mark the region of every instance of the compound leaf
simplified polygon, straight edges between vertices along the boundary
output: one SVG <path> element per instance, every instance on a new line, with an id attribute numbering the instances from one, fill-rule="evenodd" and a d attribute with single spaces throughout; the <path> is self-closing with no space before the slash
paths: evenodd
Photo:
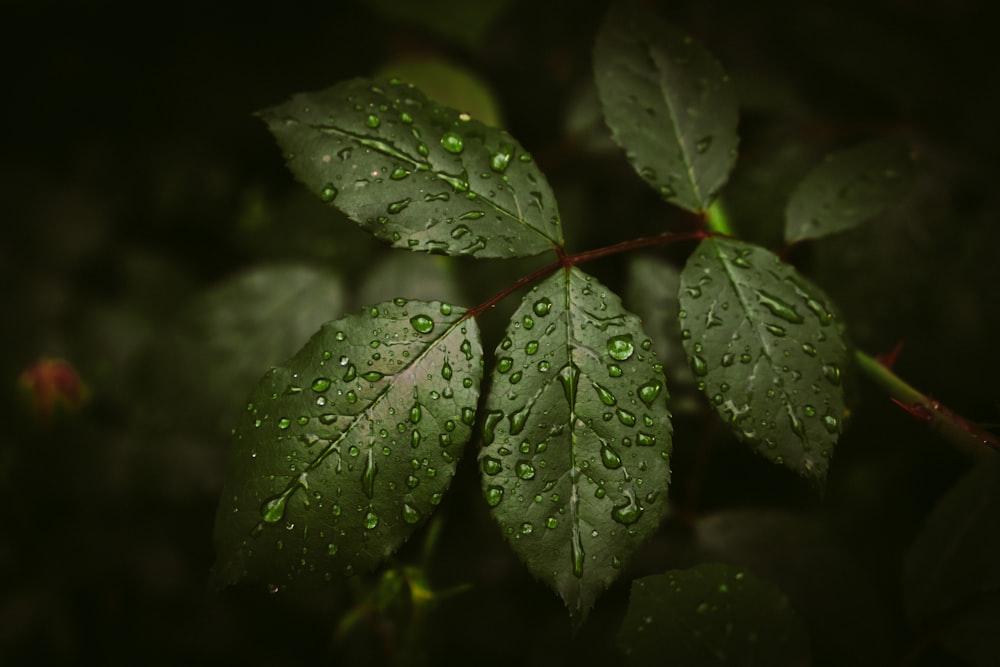
<path id="1" fill-rule="evenodd" d="M 383 81 L 355 78 L 319 92 L 297 94 L 289 101 L 260 113 L 285 153 L 290 170 L 312 191 L 378 237 L 389 241 L 396 247 L 454 255 L 501 258 L 535 255 L 562 245 L 562 233 L 556 203 L 550 187 L 528 153 L 507 132 L 487 126 L 460 112 L 434 103 L 416 88 L 393 79 Z"/>
<path id="2" fill-rule="evenodd" d="M 785 239 L 789 242 L 821 237 L 855 227 L 877 216 L 886 207 L 904 197 L 912 184 L 914 174 L 912 162 L 907 151 L 895 144 L 887 141 L 875 141 L 827 155 L 822 162 L 811 170 L 793 192 L 786 209 Z"/>
<path id="3" fill-rule="evenodd" d="M 770 252 L 758 246 L 731 239 L 712 237 L 703 239 L 682 270 L 680 292 L 682 343 L 701 388 L 738 438 L 752 446 L 756 452 L 821 485 L 825 480 L 832 451 L 846 417 L 841 375 L 850 360 L 842 329 L 829 301 L 823 292 Z"/>
<path id="4" fill-rule="evenodd" d="M 482 358 L 478 327 L 473 319 L 463 319 L 464 310 L 441 303 L 396 299 L 326 324 L 286 365 L 269 370 L 254 391 L 234 432 L 225 485 L 216 521 L 217 577 L 225 585 L 248 577 L 279 585 L 329 580 L 336 574 L 367 571 L 400 547 L 440 500 L 449 484 L 474 420 L 482 373 Z"/>
<path id="5" fill-rule="evenodd" d="M 809 664 L 808 640 L 805 628 L 790 605 L 787 596 L 772 585 L 739 568 L 721 564 L 703 564 L 684 570 L 676 570 L 635 580 L 632 585 L 630 600 L 618 637 L 618 642 L 632 665 L 668 664 L 674 667 L 717 665 L 767 666 L 774 665 L 804 666 Z"/>
<path id="6" fill-rule="evenodd" d="M 689 211 L 705 211 L 727 179 L 736 157 L 738 116 L 736 97 L 731 84 L 717 60 L 696 41 L 682 34 L 654 14 L 631 3 L 618 3 L 611 10 L 597 37 L 594 54 L 595 76 L 607 123 L 616 142 L 625 150 L 629 161 L 640 175 L 668 201 Z"/>
<path id="7" fill-rule="evenodd" d="M 672 430 L 663 375 L 637 317 L 625 311 L 616 295 L 579 269 L 559 271 L 529 292 L 513 316 L 496 353 L 498 357 L 484 409 L 483 446 L 479 457 L 484 495 L 511 546 L 533 574 L 557 590 L 576 622 L 583 621 L 598 595 L 618 576 L 623 563 L 656 529 L 667 499 Z"/>

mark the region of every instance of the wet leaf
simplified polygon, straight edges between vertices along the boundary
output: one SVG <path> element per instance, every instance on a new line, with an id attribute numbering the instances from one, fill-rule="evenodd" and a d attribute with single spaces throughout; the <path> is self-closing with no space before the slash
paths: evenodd
<path id="1" fill-rule="evenodd" d="M 289 101 L 260 113 L 284 151 L 291 172 L 322 200 L 338 208 L 368 231 L 396 247 L 447 254 L 505 258 L 535 255 L 562 245 L 562 234 L 555 199 L 547 182 L 527 152 L 507 132 L 487 126 L 468 115 L 434 103 L 414 87 L 391 80 L 383 81 L 355 78 L 322 91 L 296 95 Z"/>
<path id="2" fill-rule="evenodd" d="M 823 161 L 808 173 L 792 194 L 786 209 L 785 240 L 791 242 L 820 237 L 846 230 L 873 219 L 888 206 L 904 198 L 912 185 L 914 174 L 912 161 L 907 151 L 895 144 L 887 141 L 875 141 L 827 155 Z"/>
<path id="3" fill-rule="evenodd" d="M 633 582 L 629 605 L 617 640 L 632 665 L 668 664 L 674 667 L 717 665 L 765 666 L 772 665 L 804 666 L 809 664 L 808 640 L 804 627 L 789 604 L 787 596 L 775 587 L 741 568 L 719 564 L 703 564 L 695 567 L 642 578 Z"/>
<path id="4" fill-rule="evenodd" d="M 663 375 L 637 317 L 624 310 L 618 297 L 585 273 L 574 268 L 558 272 L 531 290 L 513 316 L 497 351 L 491 389 L 484 406 L 483 445 L 479 458 L 484 495 L 511 546 L 533 574 L 557 590 L 576 622 L 583 621 L 598 595 L 619 575 L 622 565 L 656 529 L 667 500 L 672 430 Z"/>
<path id="5" fill-rule="evenodd" d="M 433 510 L 448 487 L 474 421 L 480 383 L 482 359 L 478 328 L 473 319 L 462 319 L 465 310 L 442 303 L 394 300 L 328 323 L 285 365 L 269 370 L 254 391 L 236 428 L 216 524 L 217 578 L 226 585 L 248 577 L 277 585 L 328 580 L 342 574 L 369 570 L 395 551 Z"/>
<path id="6" fill-rule="evenodd" d="M 680 293 L 682 342 L 699 385 L 736 436 L 760 454 L 820 485 L 825 481 L 832 449 L 842 430 L 845 414 L 842 380 L 850 361 L 842 328 L 830 302 L 820 289 L 764 248 L 735 240 L 714 237 L 704 239 L 688 260 L 682 272 Z"/>
<path id="7" fill-rule="evenodd" d="M 679 32 L 656 15 L 631 3 L 617 3 L 612 9 L 598 35 L 594 53 L 595 75 L 606 119 L 615 140 L 626 152 L 629 161 L 638 173 L 669 202 L 691 211 L 702 211 L 707 209 L 726 180 L 735 161 L 738 138 L 736 132 L 738 117 L 736 97 L 729 79 L 716 59 L 695 40 Z"/>
<path id="8" fill-rule="evenodd" d="M 976 656 L 992 654 L 995 663 L 997 634 L 977 632 L 976 628 L 996 627 L 997 613 L 1000 608 L 1000 534 L 997 530 L 997 517 L 1000 512 L 1000 457 L 992 457 L 974 468 L 940 500 L 928 518 L 925 527 L 910 549 L 904 562 L 902 581 L 904 607 L 911 621 L 919 628 L 928 629 L 949 650 L 970 660 L 973 665 L 993 664 Z"/>
<path id="9" fill-rule="evenodd" d="M 463 110 L 486 125 L 497 127 L 502 126 L 499 103 L 487 82 L 474 72 L 441 57 L 426 57 L 416 58 L 411 56 L 386 64 L 375 77 L 384 78 L 395 77 L 420 89 L 428 97 L 445 106 Z"/>

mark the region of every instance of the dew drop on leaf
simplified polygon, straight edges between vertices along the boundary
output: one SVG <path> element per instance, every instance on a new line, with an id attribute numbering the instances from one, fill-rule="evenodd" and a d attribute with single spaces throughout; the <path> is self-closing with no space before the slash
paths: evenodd
<path id="1" fill-rule="evenodd" d="M 490 486 L 486 489 L 485 496 L 487 503 L 490 507 L 496 507 L 502 499 L 504 494 L 504 488 L 497 486 Z"/>
<path id="2" fill-rule="evenodd" d="M 323 202 L 328 203 L 332 202 L 336 198 L 339 193 L 337 189 L 332 184 L 328 184 L 324 186 L 320 192 L 320 198 Z"/>
<path id="3" fill-rule="evenodd" d="M 633 339 L 631 334 L 625 334 L 612 337 L 607 341 L 607 346 L 608 354 L 614 359 L 621 361 L 627 360 L 634 354 L 634 348 Z"/>
<path id="4" fill-rule="evenodd" d="M 449 152 L 455 154 L 461 153 L 464 147 L 464 143 L 461 137 L 456 132 L 446 132 L 439 141 L 444 149 Z"/>
<path id="5" fill-rule="evenodd" d="M 331 386 L 332 382 L 329 378 L 321 378 L 323 377 L 315 379 L 311 386 L 311 389 L 316 392 L 323 392 L 327 390 Z"/>
<path id="6" fill-rule="evenodd" d="M 402 510 L 402 519 L 408 524 L 414 524 L 420 521 L 420 512 L 408 504 L 404 503 Z"/>
<path id="7" fill-rule="evenodd" d="M 413 328 L 418 332 L 423 334 L 430 333 L 434 327 L 434 323 L 432 319 L 424 315 L 416 315 L 411 318 L 410 322 Z"/>

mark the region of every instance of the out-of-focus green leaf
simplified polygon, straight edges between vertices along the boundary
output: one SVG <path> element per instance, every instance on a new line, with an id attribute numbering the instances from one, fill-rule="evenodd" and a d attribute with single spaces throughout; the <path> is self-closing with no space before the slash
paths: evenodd
<path id="1" fill-rule="evenodd" d="M 621 2 L 614 5 L 598 35 L 594 53 L 595 76 L 606 119 L 615 140 L 626 152 L 629 161 L 640 175 L 668 201 L 689 211 L 705 211 L 726 181 L 736 158 L 738 117 L 736 97 L 728 78 L 715 58 L 691 37 L 683 35 L 656 15 L 634 3 Z"/>
<path id="2" fill-rule="evenodd" d="M 185 425 L 227 435 L 246 395 L 268 368 L 286 360 L 326 321 L 341 314 L 344 308 L 345 296 L 340 279 L 326 272 L 300 265 L 277 264 L 258 267 L 235 276 L 203 293 L 180 313 L 164 344 L 162 353 L 153 358 L 153 372 L 158 379 L 156 389 L 163 392 L 160 402 L 170 400 L 172 414 L 190 421 Z"/>
<path id="3" fill-rule="evenodd" d="M 634 665 L 664 664 L 673 667 L 702 667 L 709 665 L 771 666 L 804 667 L 809 664 L 808 639 L 804 628 L 783 592 L 741 568 L 720 564 L 703 564 L 695 567 L 642 578 L 633 582 L 629 605 L 618 636 L 619 645 Z"/>
<path id="4" fill-rule="evenodd" d="M 1000 533 L 997 529 L 997 518 L 1000 514 L 1000 457 L 992 457 L 972 470 L 940 500 L 928 518 L 924 529 L 911 547 L 905 559 L 902 580 L 904 605 L 908 616 L 914 624 L 930 629 L 942 644 L 954 653 L 970 659 L 977 665 L 992 664 L 977 657 L 990 645 L 994 661 L 999 649 L 997 632 L 977 633 L 975 627 L 996 627 L 1000 605 Z"/>
<path id="5" fill-rule="evenodd" d="M 291 172 L 322 200 L 338 208 L 364 228 L 397 247 L 455 255 L 504 258 L 535 255 L 562 245 L 562 232 L 554 195 L 532 158 L 508 132 L 487 126 L 467 114 L 436 104 L 414 87 L 394 80 L 377 81 L 357 77 L 320 92 L 298 94 L 289 101 L 260 113 L 283 149 Z"/>
<path id="6" fill-rule="evenodd" d="M 484 495 L 511 546 L 533 574 L 555 588 L 577 623 L 583 621 L 598 595 L 619 575 L 623 564 L 656 529 L 667 498 L 672 431 L 663 374 L 637 317 L 625 311 L 616 295 L 577 268 L 559 271 L 529 292 L 514 315 L 496 352 L 497 361 L 484 407 L 483 446 L 479 457 Z"/>
<path id="7" fill-rule="evenodd" d="M 397 78 L 406 83 L 412 84 L 424 93 L 429 98 L 447 107 L 461 110 L 488 126 L 497 127 L 502 126 L 500 110 L 498 103 L 488 83 L 468 69 L 460 67 L 446 60 L 435 58 L 419 58 L 402 60 L 390 63 L 381 68 L 376 78 Z"/>
<path id="8" fill-rule="evenodd" d="M 823 161 L 808 173 L 792 194 L 786 209 L 785 240 L 791 242 L 820 237 L 846 230 L 868 221 L 877 216 L 884 208 L 902 199 L 911 187 L 914 175 L 912 161 L 907 151 L 892 142 L 875 141 L 827 155 Z"/>
<path id="9" fill-rule="evenodd" d="M 841 326 L 829 301 L 822 291 L 769 251 L 755 245 L 715 236 L 702 240 L 682 271 L 680 293 L 682 342 L 698 384 L 738 438 L 750 445 L 757 453 L 787 467 L 821 486 L 825 481 L 832 449 L 842 430 L 845 414 L 842 378 L 850 360 Z"/>
<path id="10" fill-rule="evenodd" d="M 414 24 L 471 49 L 481 46 L 489 28 L 510 4 L 510 0 L 479 0 L 472 2 L 465 0 L 424 0 L 415 3 L 410 0 L 365 0 L 365 3 L 385 17 Z"/>
<path id="11" fill-rule="evenodd" d="M 437 302 L 408 302 L 399 298 L 328 323 L 286 365 L 269 370 L 253 393 L 236 428 L 216 524 L 217 578 L 224 585 L 250 577 L 277 585 L 328 580 L 340 574 L 369 570 L 395 551 L 433 510 L 448 487 L 474 420 L 483 368 L 478 328 L 473 319 L 463 319 L 464 309 Z"/>

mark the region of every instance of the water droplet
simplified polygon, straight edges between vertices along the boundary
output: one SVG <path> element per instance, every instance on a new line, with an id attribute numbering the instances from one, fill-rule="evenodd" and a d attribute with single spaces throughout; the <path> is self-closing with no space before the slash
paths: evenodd
<path id="1" fill-rule="evenodd" d="M 707 363 L 704 358 L 696 354 L 691 356 L 691 367 L 696 376 L 705 376 L 708 371 Z"/>
<path id="2" fill-rule="evenodd" d="M 766 323 L 764 326 L 771 334 L 777 337 L 783 337 L 787 335 L 787 331 L 782 327 L 777 325 L 771 324 Z"/>
<path id="3" fill-rule="evenodd" d="M 656 436 L 649 434 L 640 432 L 637 437 L 637 445 L 642 446 L 654 446 L 656 443 Z"/>
<path id="4" fill-rule="evenodd" d="M 443 148 L 450 153 L 457 154 L 463 151 L 464 145 L 462 138 L 456 132 L 446 132 L 441 138 L 440 142 Z"/>
<path id="5" fill-rule="evenodd" d="M 525 535 L 529 534 L 533 532 L 533 525 L 529 522 L 523 522 L 520 527 L 520 532 Z"/>
<path id="6" fill-rule="evenodd" d="M 369 371 L 360 375 L 365 380 L 369 382 L 375 382 L 383 378 L 385 374 L 375 371 Z"/>
<path id="7" fill-rule="evenodd" d="M 747 258 L 752 254 L 752 250 L 748 248 L 737 250 L 737 255 L 731 259 L 732 263 L 736 266 L 747 269 L 752 268 L 752 266 Z"/>
<path id="8" fill-rule="evenodd" d="M 369 511 L 366 515 L 364 519 L 364 527 L 369 530 L 374 529 L 378 525 L 379 519 L 377 515 L 373 512 Z"/>
<path id="9" fill-rule="evenodd" d="M 530 412 L 530 405 L 526 405 L 525 407 L 509 415 L 510 428 L 509 431 L 512 436 L 520 433 L 523 430 Z"/>
<path id="10" fill-rule="evenodd" d="M 575 405 L 576 401 L 576 393 L 578 384 L 579 368 L 574 364 L 570 363 L 561 370 L 559 376 L 560 381 L 563 387 L 564 393 L 567 403 L 571 406 Z"/>
<path id="11" fill-rule="evenodd" d="M 366 119 L 366 125 L 371 128 L 377 128 L 380 124 L 380 119 L 376 116 L 372 114 L 369 114 Z"/>
<path id="12" fill-rule="evenodd" d="M 460 346 L 460 350 L 464 355 L 467 361 L 471 361 L 473 357 L 471 343 L 467 340 L 463 340 Z"/>
<path id="13" fill-rule="evenodd" d="M 823 376 L 832 384 L 838 386 L 839 386 L 841 381 L 841 372 L 839 366 L 832 364 L 827 364 L 822 367 Z"/>
<path id="14" fill-rule="evenodd" d="M 500 373 L 505 373 L 509 371 L 512 367 L 513 363 L 513 359 L 509 357 L 503 357 L 498 360 L 497 367 L 497 371 Z"/>
<path id="15" fill-rule="evenodd" d="M 652 406 L 661 391 L 663 386 L 661 382 L 654 380 L 640 386 L 638 391 L 640 399 L 648 406 Z"/>
<path id="16" fill-rule="evenodd" d="M 288 499 L 298 487 L 298 484 L 294 484 L 282 492 L 282 493 L 267 500 L 262 505 L 261 510 L 262 518 L 265 523 L 275 523 L 281 520 L 284 515 Z"/>
<path id="17" fill-rule="evenodd" d="M 538 341 L 529 341 L 525 347 L 525 353 L 528 355 L 532 355 L 536 353 L 539 347 Z"/>
<path id="18" fill-rule="evenodd" d="M 290 419 L 286 418 L 280 418 L 277 423 L 277 427 L 282 430 L 284 430 L 290 427 L 291 423 Z"/>
<path id="19" fill-rule="evenodd" d="M 325 203 L 330 203 L 336 198 L 339 193 L 337 189 L 332 184 L 328 184 L 324 186 L 320 192 L 320 199 Z"/>
<path id="20" fill-rule="evenodd" d="M 537 363 L 537 369 L 541 372 L 546 372 L 550 370 L 551 366 L 550 362 L 546 360 L 543 360 Z"/>
<path id="21" fill-rule="evenodd" d="M 343 161 L 348 160 L 351 156 L 352 152 L 352 148 L 348 147 L 344 148 L 337 153 L 338 157 Z"/>
<path id="22" fill-rule="evenodd" d="M 520 479 L 529 480 L 534 478 L 536 473 L 533 465 L 529 462 L 521 460 L 517 462 L 515 466 L 515 473 Z"/>
<path id="23" fill-rule="evenodd" d="M 404 179 L 412 173 L 408 170 L 401 167 L 397 167 L 390 173 L 390 179 L 395 180 L 400 180 Z"/>
<path id="24" fill-rule="evenodd" d="M 495 436 L 495 429 L 499 422 L 503 419 L 504 413 L 501 411 L 491 411 L 486 414 L 483 425 L 483 443 L 485 446 L 493 443 Z"/>
<path id="25" fill-rule="evenodd" d="M 600 452 L 602 461 L 605 467 L 612 469 L 616 469 L 621 467 L 622 463 L 621 459 L 617 453 L 609 446 L 605 443 L 603 443 Z"/>
<path id="26" fill-rule="evenodd" d="M 624 361 L 630 358 L 634 352 L 633 340 L 631 334 L 622 334 L 624 335 L 615 336 L 607 340 L 607 347 L 608 353 L 612 358 L 620 361 Z"/>
<path id="27" fill-rule="evenodd" d="M 804 318 L 796 311 L 794 307 L 777 297 L 763 290 L 757 290 L 758 301 L 769 310 L 774 315 L 792 323 L 798 324 L 803 322 Z"/>
<path id="28" fill-rule="evenodd" d="M 630 427 L 635 425 L 636 419 L 634 414 L 625 410 L 619 408 L 616 412 L 619 420 L 622 424 Z"/>
<path id="29" fill-rule="evenodd" d="M 827 415 L 823 417 L 823 423 L 826 430 L 832 434 L 837 432 L 839 424 L 838 419 L 831 415 Z"/>
<path id="30" fill-rule="evenodd" d="M 607 367 L 608 373 L 610 377 L 615 378 L 621 377 L 623 374 L 622 368 L 614 364 L 609 364 Z"/>
<path id="31" fill-rule="evenodd" d="M 552 302 L 547 298 L 542 298 L 534 303 L 533 310 L 536 315 L 541 317 L 549 314 L 552 307 Z"/>
<path id="32" fill-rule="evenodd" d="M 706 136 L 698 141 L 696 144 L 696 149 L 697 153 L 702 154 L 706 153 L 712 145 L 713 138 L 710 136 Z"/>
<path id="33" fill-rule="evenodd" d="M 571 552 L 572 570 L 575 577 L 582 579 L 584 562 L 584 551 L 580 532 L 578 528 L 574 527 L 571 538 Z"/>
<path id="34" fill-rule="evenodd" d="M 363 491 L 368 498 L 372 498 L 374 493 L 374 485 L 375 479 L 378 469 L 377 465 L 374 459 L 374 450 L 369 449 L 365 465 L 363 469 L 361 478 Z"/>
<path id="35" fill-rule="evenodd" d="M 485 492 L 485 498 L 489 507 L 496 507 L 502 500 L 504 493 L 504 489 L 498 486 L 489 486 Z"/>
<path id="36" fill-rule="evenodd" d="M 417 315 L 410 318 L 411 326 L 418 332 L 424 334 L 429 333 L 434 327 L 434 323 L 432 319 L 424 315 Z"/>
<path id="37" fill-rule="evenodd" d="M 598 383 L 594 383 L 593 385 L 600 399 L 605 405 L 612 406 L 616 404 L 616 399 L 612 393 Z"/>
<path id="38" fill-rule="evenodd" d="M 465 424 L 470 426 L 474 423 L 475 419 L 475 413 L 473 409 L 465 407 L 461 411 L 461 421 Z"/>
<path id="39" fill-rule="evenodd" d="M 323 392 L 327 390 L 331 386 L 332 382 L 330 379 L 321 377 L 316 379 L 312 384 L 311 387 L 314 392 Z"/>
<path id="40" fill-rule="evenodd" d="M 420 512 L 408 504 L 404 503 L 402 509 L 402 519 L 408 524 L 416 524 L 420 519 Z"/>
<path id="41" fill-rule="evenodd" d="M 406 198 L 401 200 L 391 203 L 387 206 L 388 213 L 393 214 L 398 214 L 408 206 L 411 202 L 411 198 Z"/>
<path id="42" fill-rule="evenodd" d="M 626 494 L 626 496 L 624 504 L 612 507 L 611 515 L 613 520 L 624 525 L 629 525 L 635 523 L 641 515 L 642 509 L 630 494 Z"/>
<path id="43" fill-rule="evenodd" d="M 802 345 L 803 352 L 810 356 L 816 356 L 817 350 L 813 345 L 806 343 Z"/>

